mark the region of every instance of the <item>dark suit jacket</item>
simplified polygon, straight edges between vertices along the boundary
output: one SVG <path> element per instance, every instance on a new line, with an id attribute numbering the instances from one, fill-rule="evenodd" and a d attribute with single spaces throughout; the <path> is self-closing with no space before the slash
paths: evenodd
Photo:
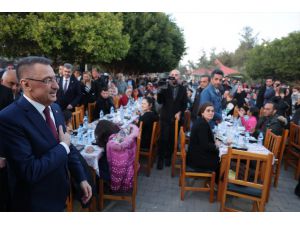
<path id="1" fill-rule="evenodd" d="M 218 167 L 219 159 L 219 152 L 215 145 L 213 133 L 212 132 L 208 122 L 202 118 L 198 118 L 192 127 L 190 139 L 189 148 L 187 154 L 187 165 L 195 169 L 205 169 L 214 170 Z"/>
<path id="2" fill-rule="evenodd" d="M 14 101 L 13 97 L 13 93 L 11 89 L 6 87 L 6 86 L 0 84 L 0 111 L 4 108 L 10 104 Z"/>
<path id="3" fill-rule="evenodd" d="M 174 101 L 173 96 L 172 90 L 170 84 L 167 89 L 163 89 L 158 93 L 157 98 L 157 102 L 162 105 L 162 107 L 160 111 L 160 120 L 166 122 L 170 122 L 175 121 L 174 117 L 177 112 L 181 111 L 181 118 L 183 118 L 187 105 L 187 92 L 185 87 L 181 85 L 178 86 L 178 92 L 176 97 Z"/>
<path id="4" fill-rule="evenodd" d="M 81 91 L 80 82 L 72 75 L 70 78 L 69 85 L 67 90 L 66 93 L 64 93 L 63 88 L 63 78 L 60 79 L 59 84 L 59 89 L 57 93 L 57 101 L 56 103 L 60 106 L 62 110 L 65 110 L 68 105 L 70 104 L 74 107 L 78 105 L 80 103 L 81 99 Z"/>
<path id="5" fill-rule="evenodd" d="M 29 103 L 23 96 L 18 100 L 0 112 L 0 146 L 4 151 L 8 161 L 9 179 L 9 183 L 12 196 L 12 211 L 63 211 L 65 207 L 65 203 L 69 190 L 69 183 L 68 168 L 76 181 L 80 182 L 86 179 L 83 168 L 78 159 L 77 151 L 74 146 L 70 145 L 70 153 L 67 155 L 64 147 L 58 143 L 44 119 L 31 103 Z M 64 120 L 59 105 L 53 104 L 51 106 L 55 119 L 56 126 L 63 125 L 65 131 Z"/>

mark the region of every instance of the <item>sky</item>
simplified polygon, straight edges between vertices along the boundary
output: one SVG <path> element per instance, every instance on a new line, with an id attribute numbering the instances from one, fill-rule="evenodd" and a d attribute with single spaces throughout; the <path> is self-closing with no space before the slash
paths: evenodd
<path id="1" fill-rule="evenodd" d="M 212 13 L 182 12 L 174 13 L 170 12 L 170 14 L 177 24 L 183 31 L 185 38 L 187 50 L 182 62 L 184 65 L 189 60 L 196 62 L 201 55 L 202 49 L 209 53 L 212 48 L 216 48 L 216 53 L 226 50 L 232 52 L 239 47 L 240 34 L 244 26 L 250 26 L 253 30 L 253 35 L 258 34 L 258 39 L 260 43 L 264 40 L 272 41 L 276 38 L 286 37 L 290 32 L 296 31 L 300 31 L 300 12 L 288 12 L 280 13 L 276 12 L 260 13 L 262 12 L 244 13 L 239 12 L 231 13 Z"/>

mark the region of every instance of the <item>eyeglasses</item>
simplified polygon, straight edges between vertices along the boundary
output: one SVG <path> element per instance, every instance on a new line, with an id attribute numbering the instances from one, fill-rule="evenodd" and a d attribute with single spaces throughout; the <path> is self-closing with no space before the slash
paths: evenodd
<path id="1" fill-rule="evenodd" d="M 171 76 L 179 76 L 179 74 L 171 74 Z"/>
<path id="2" fill-rule="evenodd" d="M 30 78 L 25 78 L 25 79 L 39 82 L 43 83 L 47 85 L 52 84 L 57 82 L 55 77 L 47 77 L 43 79 L 42 80 Z"/>

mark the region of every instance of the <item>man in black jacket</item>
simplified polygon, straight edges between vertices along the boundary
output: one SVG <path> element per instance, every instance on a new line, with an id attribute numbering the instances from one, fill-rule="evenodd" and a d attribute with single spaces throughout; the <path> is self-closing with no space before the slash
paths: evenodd
<path id="1" fill-rule="evenodd" d="M 196 92 L 193 105 L 192 107 L 192 111 L 191 118 L 193 122 L 197 119 L 198 111 L 199 113 L 200 103 L 200 99 L 201 93 L 208 85 L 210 81 L 210 76 L 208 75 L 202 75 L 200 79 L 198 89 L 197 87 Z"/>
<path id="2" fill-rule="evenodd" d="M 162 169 L 165 160 L 165 166 L 170 166 L 174 143 L 174 129 L 175 119 L 181 120 L 179 124 L 182 124 L 182 120 L 187 104 L 187 92 L 185 87 L 178 82 L 180 78 L 180 72 L 177 70 L 172 70 L 169 75 L 169 80 L 166 86 L 161 86 L 158 91 L 157 98 L 157 102 L 162 105 L 160 112 L 160 128 L 161 126 L 160 143 L 158 153 L 158 158 L 157 169 Z"/>
<path id="3" fill-rule="evenodd" d="M 109 88 L 105 87 L 101 90 L 99 98 L 97 99 L 95 108 L 93 113 L 94 115 L 94 119 L 98 119 L 99 118 L 99 114 L 101 110 L 103 111 L 103 115 L 109 114 L 110 112 L 111 107 L 115 108 L 113 102 L 112 98 L 109 95 L 108 89 Z"/>

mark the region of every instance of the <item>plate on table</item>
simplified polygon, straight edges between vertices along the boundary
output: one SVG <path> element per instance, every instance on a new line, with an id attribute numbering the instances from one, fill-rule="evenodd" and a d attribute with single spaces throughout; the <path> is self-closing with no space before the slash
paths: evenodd
<path id="1" fill-rule="evenodd" d="M 84 152 L 88 154 L 93 154 L 95 152 L 95 148 L 93 146 L 89 145 L 84 148 Z"/>

